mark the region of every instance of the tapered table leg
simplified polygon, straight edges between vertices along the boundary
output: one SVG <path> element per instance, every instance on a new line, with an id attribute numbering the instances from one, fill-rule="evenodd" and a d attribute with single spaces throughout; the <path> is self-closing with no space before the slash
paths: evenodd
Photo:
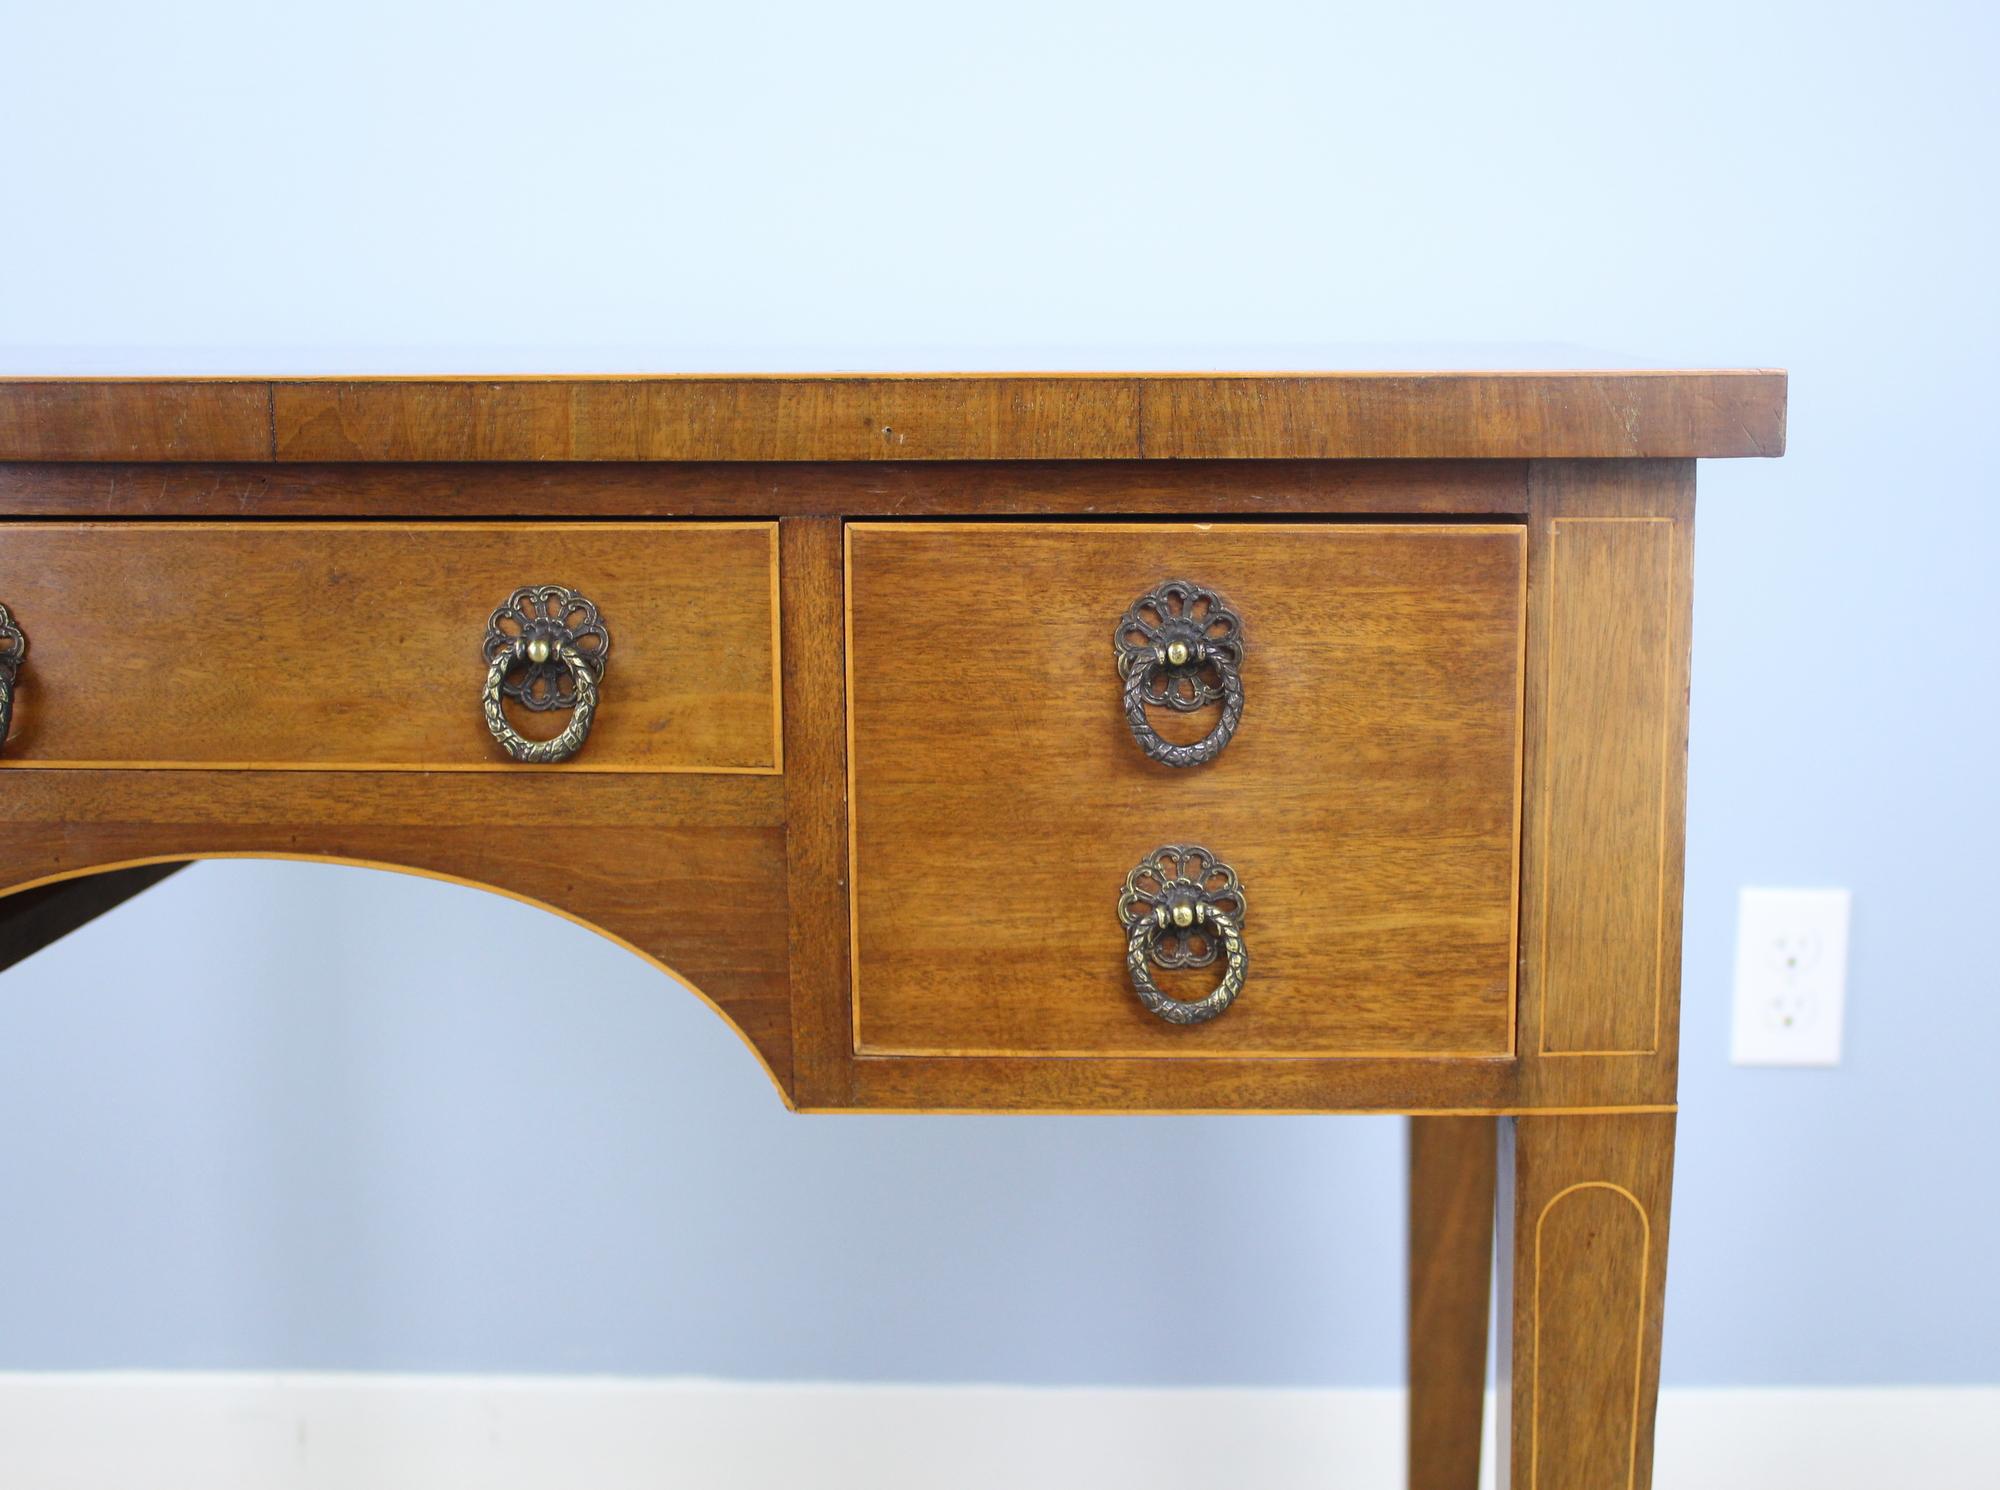
<path id="1" fill-rule="evenodd" d="M 1410 1121 L 1409 1288 L 1408 1313 L 1408 1483 L 1411 1490 L 1475 1490 L 1478 1476 L 1492 1268 L 1497 1123 L 1495 1119 L 1428 1117 Z"/>
<path id="2" fill-rule="evenodd" d="M 1675 1119 L 1671 1113 L 1520 1117 L 1503 1124 L 1499 1162 L 1501 1231 L 1500 1484 L 1513 1490 L 1647 1490 L 1651 1480 Z"/>

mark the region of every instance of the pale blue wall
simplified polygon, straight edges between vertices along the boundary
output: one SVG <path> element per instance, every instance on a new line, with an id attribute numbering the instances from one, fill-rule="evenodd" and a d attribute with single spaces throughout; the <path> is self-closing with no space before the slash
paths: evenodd
<path id="1" fill-rule="evenodd" d="M 2000 983 L 1978 927 L 1995 921 L 1995 469 L 1995 13 L 1985 3 L 1168 6 L 362 5 L 307 10 L 195 0 L 173 7 L 0 9 L 0 367 L 16 371 L 590 370 L 809 366 L 1345 365 L 1512 361 L 1523 343 L 1579 343 L 1679 364 L 1788 364 L 1793 373 L 1792 454 L 1702 469 L 1681 1144 L 1666 1369 L 1673 1382 L 2000 1381 L 2000 1273 L 1993 1268 Z M 191 1366 L 623 1371 L 1046 1381 L 1385 1383 L 1399 1372 L 1399 1129 L 1388 1120 L 791 1119 L 726 1029 L 642 965 L 565 923 L 475 892 L 321 866 L 203 866 L 0 979 L 0 1367 Z M 1741 882 L 1850 885 L 1856 893 L 1848 1062 L 1833 1073 L 1730 1069 L 1726 1060 L 1732 897 Z M 1133 1265 L 1160 1246 L 1216 1264 L 1171 1293 Z"/>

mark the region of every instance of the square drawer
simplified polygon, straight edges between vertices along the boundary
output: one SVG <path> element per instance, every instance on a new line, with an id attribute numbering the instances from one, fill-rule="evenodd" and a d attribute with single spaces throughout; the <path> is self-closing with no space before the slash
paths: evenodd
<path id="1" fill-rule="evenodd" d="M 1513 1050 L 1526 534 L 1516 525 L 1184 523 L 869 523 L 847 527 L 849 765 L 855 1045 L 864 1055 L 1506 1056 Z M 1212 590 L 1241 620 L 1241 722 L 1214 758 L 1179 769 L 1148 757 L 1129 723 L 1113 639 L 1129 606 L 1170 579 Z M 1217 1018 L 1172 1024 L 1144 1008 L 1127 974 L 1128 928 L 1118 910 L 1128 873 L 1162 845 L 1202 844 L 1240 876 L 1248 967 L 1241 996 Z M 1142 716 L 1169 743 L 1188 744 L 1215 728 L 1226 702 L 1182 714 L 1152 706 Z M 1168 998 L 1197 1000 L 1217 985 L 1222 963 L 1155 973 Z"/>
<path id="2" fill-rule="evenodd" d="M 775 523 L 415 523 L 381 522 L 0 523 L 0 596 L 30 640 L 2 768 L 85 767 L 775 773 L 780 767 Z M 520 587 L 546 584 L 570 586 L 595 603 L 612 638 L 595 723 L 575 760 L 545 768 L 512 763 L 489 734 L 481 708 L 488 620 Z M 566 709 L 532 711 L 503 699 L 508 721 L 528 739 L 550 739 L 570 721 Z"/>

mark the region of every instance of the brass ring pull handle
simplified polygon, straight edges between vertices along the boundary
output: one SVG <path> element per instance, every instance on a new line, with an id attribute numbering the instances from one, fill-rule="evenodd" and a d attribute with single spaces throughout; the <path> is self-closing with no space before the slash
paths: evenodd
<path id="1" fill-rule="evenodd" d="M 14 621 L 4 605 L 0 605 L 0 749 L 4 747 L 11 721 L 14 693 L 20 667 L 25 657 L 27 646 L 25 634 Z"/>
<path id="2" fill-rule="evenodd" d="M 1129 873 L 1119 903 L 1119 917 L 1127 932 L 1126 965 L 1133 990 L 1146 1010 L 1171 1024 L 1184 1025 L 1205 1022 L 1223 1014 L 1244 990 L 1249 960 L 1241 929 L 1248 908 L 1235 869 L 1199 845 L 1171 845 L 1158 848 Z M 1212 992 L 1197 1000 L 1176 999 L 1160 989 L 1151 971 L 1153 964 L 1168 970 L 1212 966 L 1220 957 L 1224 962 L 1224 974 Z"/>
<path id="3" fill-rule="evenodd" d="M 1186 580 L 1169 580 L 1135 601 L 1121 619 L 1113 638 L 1118 669 L 1124 680 L 1123 710 L 1134 739 L 1151 759 L 1172 767 L 1190 767 L 1212 761 L 1230 741 L 1243 715 L 1244 695 L 1240 672 L 1243 656 L 1241 619 L 1216 593 Z M 1166 741 L 1150 723 L 1147 710 L 1154 706 L 1185 713 L 1220 703 L 1221 716 L 1207 735 L 1190 745 Z"/>
<path id="4" fill-rule="evenodd" d="M 548 585 L 519 589 L 492 614 L 482 650 L 488 665 L 482 696 L 483 713 L 491 735 L 514 760 L 529 764 L 556 763 L 572 758 L 585 744 L 598 706 L 602 674 L 608 657 L 611 637 L 594 604 L 566 586 Z M 565 729 L 552 739 L 535 741 L 524 736 L 507 720 L 502 703 L 511 697 L 533 712 L 568 708 L 573 714 Z"/>

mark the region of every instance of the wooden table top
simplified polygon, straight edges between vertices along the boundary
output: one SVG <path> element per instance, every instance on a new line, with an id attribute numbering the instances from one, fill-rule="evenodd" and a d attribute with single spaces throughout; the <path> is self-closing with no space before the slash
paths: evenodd
<path id="1" fill-rule="evenodd" d="M 0 380 L 0 460 L 158 462 L 872 461 L 1686 458 L 1782 455 L 1788 378 L 1781 370 L 797 374 L 558 377 L 176 378 L 17 378 Z"/>

